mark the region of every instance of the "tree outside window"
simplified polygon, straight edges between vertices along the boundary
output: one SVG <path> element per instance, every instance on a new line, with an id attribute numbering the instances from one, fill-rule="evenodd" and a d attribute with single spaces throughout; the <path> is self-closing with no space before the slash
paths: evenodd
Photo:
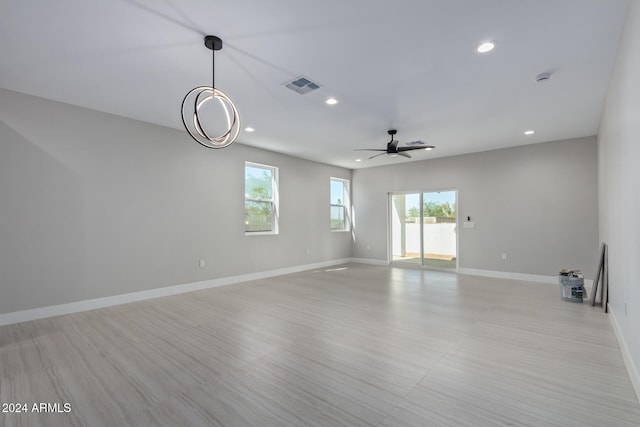
<path id="1" fill-rule="evenodd" d="M 275 197 L 277 193 L 277 168 L 269 166 L 256 164 L 247 162 L 245 165 L 245 233 L 277 233 L 277 198 Z"/>

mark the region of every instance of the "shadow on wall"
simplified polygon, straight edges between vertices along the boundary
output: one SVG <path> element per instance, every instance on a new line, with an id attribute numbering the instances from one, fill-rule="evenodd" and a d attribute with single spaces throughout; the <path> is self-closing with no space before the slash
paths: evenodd
<path id="1" fill-rule="evenodd" d="M 0 314 L 66 302 L 83 299 L 85 278 L 84 268 L 86 259 L 84 248 L 83 184 L 80 178 L 49 154 L 43 151 L 4 121 L 0 121 L 0 272 Z"/>

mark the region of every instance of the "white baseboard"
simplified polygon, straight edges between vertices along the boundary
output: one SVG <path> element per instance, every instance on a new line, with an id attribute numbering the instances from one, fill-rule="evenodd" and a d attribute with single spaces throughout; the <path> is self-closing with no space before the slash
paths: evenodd
<path id="1" fill-rule="evenodd" d="M 636 394 L 636 397 L 640 404 L 640 373 L 631 356 L 630 352 L 623 335 L 618 322 L 610 304 L 608 304 L 608 310 L 609 318 L 615 333 L 623 358 L 628 374 Z"/>
<path id="2" fill-rule="evenodd" d="M 551 276 L 510 272 L 465 268 L 458 268 L 457 273 L 461 274 L 488 277 L 501 278 L 522 281 L 527 281 L 541 283 L 558 284 L 558 276 Z M 584 279 L 584 286 L 589 290 L 592 286 L 593 280 Z"/>
<path id="3" fill-rule="evenodd" d="M 480 269 L 468 268 L 459 268 L 450 272 L 454 273 L 487 277 L 500 278 L 523 281 L 527 281 L 541 283 L 558 284 L 558 276 L 551 276 L 530 274 L 498 271 Z M 391 265 L 387 260 L 359 258 L 350 258 L 351 262 L 375 265 Z M 586 279 L 584 281 L 584 285 L 587 290 L 591 289 L 594 280 Z M 446 270 L 437 270 L 440 271 L 448 271 Z"/>
<path id="4" fill-rule="evenodd" d="M 352 262 L 350 258 L 341 259 L 259 272 L 171 286 L 123 294 L 75 302 L 26 310 L 8 313 L 0 315 L 0 326 L 74 313 L 128 303 L 173 295 L 210 288 L 228 285 L 277 276 Z"/>
<path id="5" fill-rule="evenodd" d="M 376 259 L 358 258 L 351 258 L 349 262 L 366 264 L 373 265 L 379 265 L 388 266 L 389 262 L 385 260 Z"/>
<path id="6" fill-rule="evenodd" d="M 68 314 L 155 298 L 179 294 L 188 292 L 260 279 L 353 262 L 372 265 L 389 266 L 388 260 L 360 258 L 345 258 L 322 262 L 240 275 L 153 289 L 118 295 L 32 309 L 8 313 L 0 315 L 0 326 Z M 557 276 L 549 276 L 507 272 L 465 268 L 461 268 L 453 273 L 518 280 L 557 284 L 558 282 Z M 585 280 L 585 287 L 590 288 L 593 280 Z"/>

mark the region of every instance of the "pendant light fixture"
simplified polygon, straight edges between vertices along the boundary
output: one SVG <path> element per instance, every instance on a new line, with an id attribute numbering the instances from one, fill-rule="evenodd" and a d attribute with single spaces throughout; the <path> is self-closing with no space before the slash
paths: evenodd
<path id="1" fill-rule="evenodd" d="M 207 35 L 204 39 L 205 46 L 212 51 L 212 61 L 213 65 L 212 78 L 212 85 L 195 87 L 184 97 L 181 108 L 183 125 L 191 137 L 200 144 L 208 148 L 224 148 L 236 141 L 240 128 L 240 118 L 236 107 L 232 100 L 224 93 L 215 87 L 215 50 L 222 50 L 222 41 L 218 36 Z M 213 120 L 226 120 L 226 131 L 218 136 L 211 136 L 209 127 L 205 126 L 203 114 L 203 106 L 208 103 L 218 101 L 223 111 L 222 117 L 218 118 L 212 117 L 206 119 Z"/>

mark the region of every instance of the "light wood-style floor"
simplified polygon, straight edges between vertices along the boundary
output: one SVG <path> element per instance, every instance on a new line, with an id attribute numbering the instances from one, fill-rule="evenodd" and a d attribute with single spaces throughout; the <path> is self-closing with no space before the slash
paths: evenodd
<path id="1" fill-rule="evenodd" d="M 1 426 L 505 426 L 640 426 L 640 410 L 611 327 L 601 308 L 560 301 L 558 286 L 368 265 L 350 264 L 339 268 L 299 273 L 0 328 L 0 402 L 7 403 L 70 403 L 70 413 L 0 413 Z"/>

